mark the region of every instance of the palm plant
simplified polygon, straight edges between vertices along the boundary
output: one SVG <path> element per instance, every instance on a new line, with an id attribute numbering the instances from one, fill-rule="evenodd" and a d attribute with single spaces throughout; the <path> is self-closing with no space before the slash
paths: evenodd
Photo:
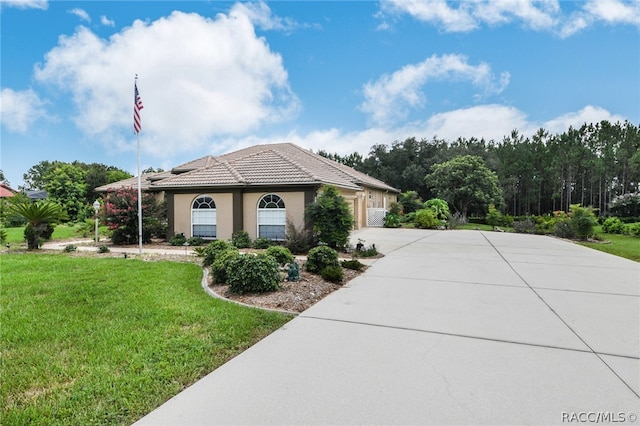
<path id="1" fill-rule="evenodd" d="M 47 200 L 35 202 L 24 202 L 11 205 L 10 210 L 14 213 L 25 218 L 27 222 L 24 233 L 28 248 L 30 250 L 38 249 L 41 240 L 46 240 L 50 238 L 53 232 L 53 225 L 64 219 L 66 215 L 63 209 L 59 204 Z"/>

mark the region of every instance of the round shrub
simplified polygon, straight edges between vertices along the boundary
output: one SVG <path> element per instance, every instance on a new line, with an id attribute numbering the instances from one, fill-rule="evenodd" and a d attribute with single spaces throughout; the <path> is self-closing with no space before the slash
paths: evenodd
<path id="1" fill-rule="evenodd" d="M 329 266 L 340 267 L 338 260 L 338 252 L 335 250 L 327 246 L 319 246 L 310 250 L 307 257 L 306 269 L 310 272 L 315 273 L 320 273 L 325 267 Z"/>
<path id="2" fill-rule="evenodd" d="M 181 234 L 177 234 L 170 239 L 170 244 L 173 246 L 180 246 L 187 242 L 187 240 L 184 234 L 180 233 Z"/>
<path id="3" fill-rule="evenodd" d="M 67 253 L 74 252 L 78 251 L 77 250 L 77 246 L 73 245 L 74 244 L 70 244 L 66 246 L 65 247 L 63 251 Z"/>
<path id="4" fill-rule="evenodd" d="M 283 246 L 271 246 L 266 249 L 266 254 L 273 257 L 277 262 L 278 264 L 283 265 L 293 262 L 294 257 L 290 250 Z"/>
<path id="5" fill-rule="evenodd" d="M 240 230 L 233 233 L 232 238 L 232 243 L 235 247 L 240 248 L 247 248 L 251 247 L 251 239 L 247 231 L 243 230 Z"/>
<path id="6" fill-rule="evenodd" d="M 215 260 L 217 255 L 222 252 L 228 249 L 233 248 L 233 245 L 227 241 L 223 240 L 217 240 L 210 243 L 202 250 L 203 260 L 203 265 L 208 266 L 212 265 Z"/>
<path id="7" fill-rule="evenodd" d="M 416 212 L 414 220 L 415 226 L 419 228 L 430 229 L 434 229 L 441 225 L 441 222 L 437 219 L 434 211 L 430 209 L 421 209 Z"/>
<path id="8" fill-rule="evenodd" d="M 232 247 L 217 253 L 216 257 L 211 266 L 211 270 L 213 277 L 213 282 L 217 284 L 223 284 L 227 282 L 228 278 L 227 269 L 232 260 L 241 255 L 236 247 Z"/>
<path id="9" fill-rule="evenodd" d="M 622 234 L 625 229 L 625 225 L 619 218 L 615 217 L 608 217 L 604 222 L 602 226 L 603 232 L 611 234 Z"/>
<path id="10" fill-rule="evenodd" d="M 187 242 L 189 246 L 201 246 L 205 243 L 203 238 L 199 237 L 191 237 L 185 242 Z"/>
<path id="11" fill-rule="evenodd" d="M 279 288 L 280 276 L 278 265 L 274 258 L 265 254 L 244 254 L 233 258 L 229 263 L 226 270 L 227 274 L 227 282 L 230 286 L 232 292 L 241 294 L 251 292 L 263 292 L 274 291 Z"/>
<path id="12" fill-rule="evenodd" d="M 331 282 L 338 283 L 342 281 L 344 277 L 344 273 L 341 267 L 331 266 L 327 266 L 321 270 L 321 274 L 322 278 L 327 281 Z"/>
<path id="13" fill-rule="evenodd" d="M 260 237 L 253 241 L 253 248 L 260 249 L 266 249 L 271 246 L 275 244 L 274 241 L 273 241 L 268 238 L 264 237 Z"/>

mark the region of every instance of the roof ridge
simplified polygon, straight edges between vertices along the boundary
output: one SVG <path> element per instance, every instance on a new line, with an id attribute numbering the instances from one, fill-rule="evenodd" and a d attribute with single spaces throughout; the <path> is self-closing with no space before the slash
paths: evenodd
<path id="1" fill-rule="evenodd" d="M 229 161 L 225 160 L 216 160 L 218 164 L 219 164 L 225 167 L 238 181 L 242 183 L 246 183 L 247 181 L 242 174 L 235 169 L 236 168 L 232 166 Z"/>
<path id="2" fill-rule="evenodd" d="M 270 149 L 269 151 L 273 152 L 276 155 L 292 164 L 300 170 L 305 173 L 310 177 L 316 180 L 320 181 L 321 179 L 301 164 L 278 150 Z"/>

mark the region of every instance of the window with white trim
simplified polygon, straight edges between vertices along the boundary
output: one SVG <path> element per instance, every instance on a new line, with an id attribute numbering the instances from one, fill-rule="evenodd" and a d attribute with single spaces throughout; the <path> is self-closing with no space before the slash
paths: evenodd
<path id="1" fill-rule="evenodd" d="M 285 240 L 286 218 L 286 213 L 285 204 L 281 197 L 275 194 L 267 194 L 261 198 L 258 204 L 258 237 L 264 237 L 273 240 Z"/>
<path id="2" fill-rule="evenodd" d="M 217 234 L 216 225 L 217 220 L 216 211 L 216 206 L 214 200 L 209 196 L 200 196 L 194 200 L 191 211 L 192 231 L 192 236 L 207 239 L 215 239 Z"/>

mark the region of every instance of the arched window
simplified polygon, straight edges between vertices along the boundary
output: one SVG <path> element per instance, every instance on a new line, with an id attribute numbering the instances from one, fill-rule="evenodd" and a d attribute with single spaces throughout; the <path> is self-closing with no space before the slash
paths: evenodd
<path id="1" fill-rule="evenodd" d="M 192 205 L 191 215 L 192 227 L 192 236 L 208 239 L 216 239 L 216 223 L 217 219 L 216 214 L 216 206 L 214 200 L 209 196 L 199 196 L 194 201 Z"/>
<path id="2" fill-rule="evenodd" d="M 273 240 L 285 240 L 286 216 L 286 211 L 284 201 L 277 194 L 267 194 L 261 198 L 258 204 L 258 237 L 264 237 Z"/>

